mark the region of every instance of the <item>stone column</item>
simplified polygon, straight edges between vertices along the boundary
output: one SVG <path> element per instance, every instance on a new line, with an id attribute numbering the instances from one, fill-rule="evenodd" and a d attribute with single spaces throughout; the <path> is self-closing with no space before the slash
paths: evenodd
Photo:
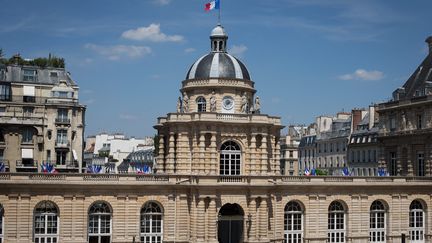
<path id="1" fill-rule="evenodd" d="M 207 242 L 217 242 L 217 216 L 217 211 L 215 198 L 210 198 L 210 199 L 207 211 L 206 210 L 207 216 L 207 233 L 208 231 L 207 238 Z"/>
<path id="2" fill-rule="evenodd" d="M 417 167 L 416 162 L 417 162 L 415 156 L 415 151 L 413 151 L 413 149 L 412 145 L 408 145 L 407 151 L 406 158 L 407 167 L 406 176 L 410 175 L 415 176 L 416 174 Z M 414 156 L 414 161 L 413 159 Z"/>
<path id="3" fill-rule="evenodd" d="M 176 238 L 176 228 L 175 228 L 177 220 L 176 217 L 176 195 L 171 193 L 168 197 L 168 207 L 166 207 L 166 213 L 163 215 L 165 216 L 164 223 L 164 236 L 166 236 L 166 240 L 170 241 L 174 241 Z"/>
<path id="4" fill-rule="evenodd" d="M 157 168 L 160 172 L 164 172 L 165 170 L 165 162 L 164 144 L 164 136 L 161 134 L 159 134 L 159 148 L 157 162 Z"/>
<path id="5" fill-rule="evenodd" d="M 168 152 L 167 165 L 167 172 L 169 173 L 173 173 L 174 171 L 174 167 L 175 159 L 174 155 L 175 151 L 174 145 L 175 147 L 174 138 L 174 133 L 170 133 L 169 136 Z"/>
<path id="6" fill-rule="evenodd" d="M 274 161 L 275 169 L 274 167 L 274 172 L 276 175 L 280 175 L 280 141 L 277 140 L 280 138 L 276 137 L 275 138 L 274 142 L 275 140 L 274 146 L 275 148 L 273 157 L 275 158 Z M 287 167 L 286 165 L 285 169 Z"/>
<path id="7" fill-rule="evenodd" d="M 262 198 L 261 201 L 259 209 L 259 239 L 264 242 L 265 241 L 268 239 L 268 213 L 267 202 L 267 198 Z"/>
<path id="8" fill-rule="evenodd" d="M 264 134 L 262 137 L 261 154 L 261 168 L 260 175 L 267 174 L 268 165 L 267 167 L 268 160 L 267 143 L 267 134 Z"/>
<path id="9" fill-rule="evenodd" d="M 256 240 L 257 232 L 257 228 L 256 226 L 258 217 L 257 216 L 257 208 L 256 199 L 254 198 L 252 198 L 249 205 L 249 213 L 251 216 L 250 226 L 249 227 L 250 229 L 248 233 L 249 239 L 252 241 Z M 247 219 L 247 216 L 246 217 Z"/>
<path id="10" fill-rule="evenodd" d="M 211 134 L 210 147 L 211 156 L 211 160 L 210 165 L 211 163 L 211 169 L 210 174 L 215 175 L 219 174 L 218 173 L 218 164 L 219 164 L 217 160 L 218 156 L 217 153 L 216 136 L 217 135 L 216 132 L 212 132 Z"/>
<path id="11" fill-rule="evenodd" d="M 197 198 L 197 229 L 196 227 L 197 231 L 197 241 L 200 242 L 205 242 L 205 200 L 203 199 Z"/>
<path id="12" fill-rule="evenodd" d="M 252 133 L 251 136 L 250 154 L 250 169 L 249 173 L 253 175 L 259 174 L 257 172 L 257 168 L 256 149 L 256 134 L 254 133 Z"/>
<path id="13" fill-rule="evenodd" d="M 197 166 L 197 162 L 196 162 L 198 158 L 197 157 L 197 151 L 198 149 L 196 136 L 196 132 L 193 130 L 191 134 L 191 154 L 190 162 L 191 164 L 191 170 L 192 174 L 196 174 L 198 173 Z"/>
<path id="14" fill-rule="evenodd" d="M 205 174 L 206 170 L 205 155 L 205 132 L 201 131 L 200 133 L 199 140 L 199 151 L 200 149 L 199 158 L 199 174 Z"/>
<path id="15" fill-rule="evenodd" d="M 190 219 L 188 207 L 188 196 L 185 194 L 181 194 L 178 199 L 177 202 L 177 217 L 176 217 L 178 224 L 177 222 L 177 227 L 176 236 L 179 241 L 185 242 L 189 240 L 190 238 Z"/>
<path id="16" fill-rule="evenodd" d="M 190 199 L 190 206 L 191 204 L 190 213 L 190 240 L 191 242 L 195 242 L 196 240 L 197 219 L 196 218 L 197 211 L 195 197 L 194 195 L 191 195 L 189 201 Z"/>

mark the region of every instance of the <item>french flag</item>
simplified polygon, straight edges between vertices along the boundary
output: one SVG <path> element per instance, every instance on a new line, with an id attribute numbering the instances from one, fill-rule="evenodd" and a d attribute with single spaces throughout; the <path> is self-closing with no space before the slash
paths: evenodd
<path id="1" fill-rule="evenodd" d="M 220 0 L 215 0 L 210 2 L 206 4 L 205 5 L 205 11 L 209 11 L 215 9 L 219 9 L 220 7 Z"/>

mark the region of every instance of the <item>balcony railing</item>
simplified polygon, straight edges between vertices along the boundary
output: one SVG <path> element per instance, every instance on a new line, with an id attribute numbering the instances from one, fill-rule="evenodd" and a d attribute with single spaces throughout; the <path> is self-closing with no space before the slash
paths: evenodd
<path id="1" fill-rule="evenodd" d="M 48 163 L 55 166 L 56 168 L 65 169 L 63 168 L 69 169 L 78 168 L 79 166 L 78 162 L 76 161 L 45 161 L 43 162 Z"/>
<path id="2" fill-rule="evenodd" d="M 65 140 L 60 140 L 62 139 L 58 140 L 57 138 L 56 143 L 56 147 L 61 148 L 66 148 L 70 146 L 70 145 L 69 141 Z"/>
<path id="3" fill-rule="evenodd" d="M 3 102 L 28 103 L 41 104 L 52 103 L 65 102 L 70 103 L 70 102 L 78 104 L 78 100 L 74 98 L 64 97 L 49 97 L 43 96 L 45 97 L 37 96 L 33 96 L 13 95 L 0 95 L 0 101 Z"/>
<path id="4" fill-rule="evenodd" d="M 16 163 L 16 167 L 19 168 L 37 168 L 38 164 L 38 161 L 36 160 L 17 160 Z"/>
<path id="5" fill-rule="evenodd" d="M 60 118 L 56 118 L 55 121 L 56 124 L 70 124 L 70 119 L 66 117 L 58 117 Z"/>

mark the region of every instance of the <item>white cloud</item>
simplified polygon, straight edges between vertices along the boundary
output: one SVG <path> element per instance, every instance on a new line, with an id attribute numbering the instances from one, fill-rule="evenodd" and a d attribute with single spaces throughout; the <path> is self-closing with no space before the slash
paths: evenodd
<path id="1" fill-rule="evenodd" d="M 186 53 L 189 53 L 194 52 L 197 50 L 194 48 L 187 48 L 183 51 Z"/>
<path id="2" fill-rule="evenodd" d="M 151 53 L 151 48 L 146 46 L 124 45 L 104 46 L 92 44 L 86 44 L 85 47 L 86 48 L 94 51 L 101 55 L 105 56 L 110 60 L 117 60 L 123 57 L 130 58 L 136 58 L 144 56 Z"/>
<path id="3" fill-rule="evenodd" d="M 172 1 L 170 0 L 154 0 L 153 3 L 155 3 L 155 4 L 163 6 L 163 5 L 167 5 Z"/>
<path id="4" fill-rule="evenodd" d="M 383 72 L 374 70 L 375 71 L 369 71 L 362 69 L 357 69 L 352 73 L 339 76 L 339 79 L 344 80 L 360 80 L 373 81 L 380 80 L 384 78 L 384 74 Z"/>
<path id="5" fill-rule="evenodd" d="M 235 56 L 242 57 L 243 55 L 248 49 L 245 45 L 241 44 L 242 45 L 234 45 L 229 49 L 229 53 Z"/>
<path id="6" fill-rule="evenodd" d="M 126 31 L 122 33 L 122 37 L 126 39 L 144 41 L 142 40 L 146 40 L 156 42 L 179 42 L 184 40 L 184 37 L 180 35 L 167 35 L 161 32 L 160 28 L 160 24 L 151 23 L 148 27 L 140 27 L 136 29 L 131 29 Z"/>

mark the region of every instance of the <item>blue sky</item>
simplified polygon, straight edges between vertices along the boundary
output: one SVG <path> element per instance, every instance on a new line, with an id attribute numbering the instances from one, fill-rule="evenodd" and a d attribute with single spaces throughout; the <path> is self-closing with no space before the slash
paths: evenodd
<path id="1" fill-rule="evenodd" d="M 424 41 L 432 32 L 430 25 L 431 0 L 361 0 L 222 0 L 222 22 L 229 35 L 228 46 L 232 54 L 240 57 L 247 66 L 256 85 L 264 113 L 281 116 L 284 124 L 310 124 L 317 115 L 330 114 L 387 100 L 395 88 L 401 86 L 427 54 L 428 50 Z M 102 132 L 121 132 L 136 136 L 153 135 L 156 118 L 175 111 L 180 85 L 190 65 L 198 58 L 209 51 L 209 33 L 217 22 L 217 12 L 206 13 L 203 9 L 207 0 L 77 0 L 71 1 L 38 0 L 0 0 L 2 23 L 0 27 L 0 46 L 7 56 L 18 53 L 27 58 L 46 56 L 50 53 L 66 58 L 66 67 L 80 87 L 80 101 L 88 107 L 86 117 L 86 135 Z"/>

